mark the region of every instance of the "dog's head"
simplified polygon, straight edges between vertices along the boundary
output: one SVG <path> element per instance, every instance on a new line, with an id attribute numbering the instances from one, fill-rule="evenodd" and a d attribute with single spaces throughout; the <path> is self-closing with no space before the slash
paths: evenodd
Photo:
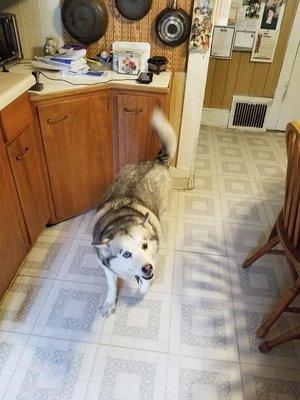
<path id="1" fill-rule="evenodd" d="M 141 277 L 144 279 L 152 279 L 154 275 L 155 266 L 158 249 L 158 241 L 156 235 L 147 227 L 147 223 L 143 223 L 141 224 L 136 224 L 126 231 L 119 232 L 111 238 L 106 238 L 99 243 L 92 243 L 98 248 L 100 258 L 103 264 L 114 272 L 115 274 L 124 279 L 135 277 Z"/>

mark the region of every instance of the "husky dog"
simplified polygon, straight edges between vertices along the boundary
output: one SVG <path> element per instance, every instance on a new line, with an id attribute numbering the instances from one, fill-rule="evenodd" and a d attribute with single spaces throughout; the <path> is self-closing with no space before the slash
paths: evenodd
<path id="1" fill-rule="evenodd" d="M 140 293 L 145 294 L 154 275 L 157 255 L 161 238 L 161 229 L 160 218 L 168 203 L 171 186 L 171 181 L 168 166 L 176 151 L 176 138 L 174 130 L 160 110 L 156 108 L 152 117 L 152 124 L 159 137 L 161 148 L 155 160 L 140 161 L 127 166 L 116 181 L 109 187 L 97 209 L 93 231 L 93 241 L 106 276 L 108 284 L 108 291 L 106 299 L 101 309 L 102 315 L 109 316 L 116 308 L 117 277 L 124 279 L 136 278 Z"/>

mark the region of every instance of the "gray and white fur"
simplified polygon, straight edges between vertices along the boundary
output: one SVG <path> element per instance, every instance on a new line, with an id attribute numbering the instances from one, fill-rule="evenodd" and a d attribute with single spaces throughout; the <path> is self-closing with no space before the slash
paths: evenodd
<path id="1" fill-rule="evenodd" d="M 105 193 L 97 209 L 93 231 L 93 243 L 96 247 L 97 252 L 108 282 L 108 293 L 102 308 L 102 314 L 108 316 L 115 310 L 116 302 L 117 278 L 128 279 L 138 279 L 140 293 L 145 294 L 154 275 L 159 247 L 161 240 L 161 226 L 160 219 L 163 212 L 167 207 L 171 188 L 171 178 L 169 172 L 169 164 L 175 154 L 177 142 L 174 130 L 160 110 L 156 108 L 152 117 L 152 124 L 162 145 L 157 157 L 153 160 L 140 161 L 127 166 L 116 180 Z"/>

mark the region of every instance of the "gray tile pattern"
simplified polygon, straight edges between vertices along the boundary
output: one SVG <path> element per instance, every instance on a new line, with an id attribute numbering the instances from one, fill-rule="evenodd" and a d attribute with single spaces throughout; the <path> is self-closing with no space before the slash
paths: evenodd
<path id="1" fill-rule="evenodd" d="M 145 400 L 151 400 L 153 397 L 153 385 L 155 374 L 155 364 L 148 363 L 144 362 L 135 362 L 128 360 L 108 358 L 106 364 L 105 373 L 102 382 L 102 388 L 99 399 L 104 400 L 119 400 L 114 396 L 115 386 L 117 384 L 117 380 L 119 374 L 125 373 L 130 375 L 136 374 L 140 379 L 140 383 L 138 393 L 138 399 Z"/>
<path id="2" fill-rule="evenodd" d="M 72 398 L 72 393 L 78 374 L 81 363 L 81 355 L 72 355 L 65 351 L 53 350 L 45 348 L 36 348 L 32 363 L 32 367 L 26 373 L 25 378 L 21 386 L 21 393 L 17 398 L 18 400 L 47 399 L 67 400 Z M 57 369 L 56 374 L 56 386 L 47 387 L 47 377 L 44 371 L 45 366 L 52 366 L 53 369 Z M 39 369 L 42 365 L 44 368 Z"/>
<path id="3" fill-rule="evenodd" d="M 180 368 L 180 389 L 179 400 L 187 400 L 201 398 L 197 396 L 200 396 L 202 391 L 203 385 L 211 386 L 213 388 L 216 395 L 216 400 L 231 400 L 231 388 L 229 379 L 229 375 L 214 372 L 204 371 L 199 371 L 191 369 L 185 368 Z M 198 393 L 196 392 L 195 387 L 197 384 L 200 385 Z"/>
<path id="4" fill-rule="evenodd" d="M 61 289 L 57 297 L 47 321 L 46 326 L 54 328 L 62 328 L 70 330 L 90 331 L 99 305 L 100 294 L 71 289 Z M 65 311 L 67 304 L 73 303 L 73 301 L 77 303 L 77 307 L 81 306 L 81 315 L 74 316 L 71 312 L 69 315 Z"/>
<path id="5" fill-rule="evenodd" d="M 146 339 L 150 339 L 157 340 L 158 338 L 159 324 L 159 320 L 161 308 L 161 305 L 159 301 L 145 299 L 140 305 L 140 299 L 129 297 L 123 296 L 119 298 L 119 306 L 116 312 L 116 320 L 113 331 L 113 334 L 124 336 L 128 336 Z M 149 313 L 147 326 L 143 327 L 129 325 L 127 322 L 128 316 L 128 311 L 129 307 L 140 307 Z"/>
<path id="6" fill-rule="evenodd" d="M 191 305 L 183 304 L 181 311 L 181 343 L 190 345 L 194 346 L 197 345 L 203 347 L 210 347 L 216 349 L 226 349 L 227 343 L 224 328 L 225 323 L 223 314 L 219 310 L 215 309 L 206 309 Z M 208 324 L 212 326 L 213 333 L 214 334 L 210 336 L 202 335 L 200 330 L 199 333 L 195 333 L 193 327 L 193 317 L 199 317 L 208 321 Z"/>

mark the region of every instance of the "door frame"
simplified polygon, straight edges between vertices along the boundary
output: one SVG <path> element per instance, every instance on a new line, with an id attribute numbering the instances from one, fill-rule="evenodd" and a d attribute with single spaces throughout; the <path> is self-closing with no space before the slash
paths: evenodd
<path id="1" fill-rule="evenodd" d="M 267 129 L 271 129 L 276 130 L 280 112 L 281 105 L 285 97 L 288 88 L 289 82 L 293 68 L 295 59 L 297 52 L 299 44 L 300 32 L 300 3 L 299 1 L 297 8 L 294 19 L 290 34 L 286 51 L 281 69 L 281 71 L 272 104 L 270 108 L 267 125 Z"/>

